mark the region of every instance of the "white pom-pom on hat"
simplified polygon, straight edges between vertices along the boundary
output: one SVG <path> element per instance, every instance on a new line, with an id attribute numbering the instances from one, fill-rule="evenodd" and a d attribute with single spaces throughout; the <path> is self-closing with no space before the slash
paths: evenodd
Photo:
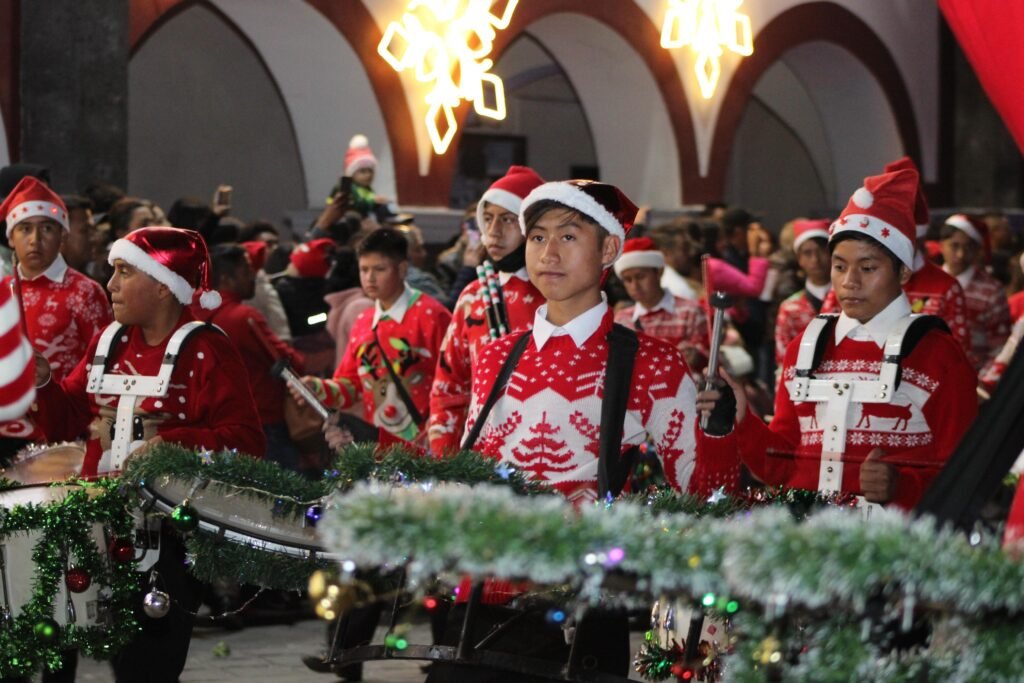
<path id="1" fill-rule="evenodd" d="M 222 303 L 222 298 L 218 291 L 214 290 L 207 290 L 200 295 L 199 302 L 202 309 L 211 310 L 218 308 Z"/>
<path id="2" fill-rule="evenodd" d="M 861 187 L 855 191 L 852 197 L 852 200 L 855 205 L 861 208 L 866 209 L 870 208 L 874 202 L 874 196 L 866 187 Z"/>
<path id="3" fill-rule="evenodd" d="M 355 134 L 351 139 L 349 143 L 349 149 L 365 149 L 369 147 L 369 143 L 368 139 L 365 135 L 361 134 Z"/>

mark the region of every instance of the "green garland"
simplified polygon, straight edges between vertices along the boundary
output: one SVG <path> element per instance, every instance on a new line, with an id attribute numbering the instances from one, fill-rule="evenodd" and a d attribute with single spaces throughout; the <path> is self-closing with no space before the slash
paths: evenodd
<path id="1" fill-rule="evenodd" d="M 91 535 L 93 523 L 104 525 L 113 538 L 131 539 L 133 525 L 127 498 L 120 490 L 117 481 L 101 480 L 93 483 L 71 481 L 80 489 L 70 491 L 63 500 L 43 505 L 29 504 L 0 509 L 0 539 L 29 531 L 42 531 L 32 553 L 36 571 L 31 601 L 21 607 L 21 614 L 6 622 L 0 630 L 0 676 L 29 676 L 44 666 L 50 670 L 60 669 L 62 650 L 77 649 L 87 656 L 100 659 L 108 658 L 126 644 L 135 634 L 137 626 L 133 613 L 134 600 L 138 585 L 133 562 L 115 562 L 109 556 L 106 548 L 97 547 Z M 76 567 L 88 572 L 91 580 L 109 589 L 110 626 L 106 627 L 67 625 L 55 638 L 47 640 L 36 635 L 37 626 L 42 622 L 53 618 L 55 600 L 60 584 L 64 579 L 65 563 L 70 556 Z"/>
<path id="2" fill-rule="evenodd" d="M 187 483 L 205 479 L 212 489 L 226 495 L 243 495 L 266 506 L 279 516 L 296 518 L 306 514 L 310 507 L 323 504 L 330 492 L 350 490 L 357 482 L 372 481 L 385 483 L 452 482 L 472 484 L 487 483 L 505 486 L 520 494 L 538 494 L 546 491 L 542 485 L 531 482 L 520 472 L 476 453 L 463 452 L 442 458 L 429 458 L 408 450 L 393 448 L 381 452 L 371 445 L 354 445 L 344 450 L 319 480 L 313 481 L 270 462 L 239 455 L 233 451 L 197 452 L 172 444 L 159 444 L 142 457 L 131 460 L 122 480 L 134 486 L 142 486 L 145 481 L 168 478 Z M 185 542 L 192 574 L 203 582 L 229 576 L 243 583 L 285 590 L 304 588 L 312 571 L 328 568 L 329 563 L 320 559 L 312 561 L 264 551 L 256 547 L 226 541 L 200 529 L 188 534 Z"/>
<path id="3" fill-rule="evenodd" d="M 741 606 L 734 622 L 739 643 L 723 664 L 729 680 L 762 682 L 771 668 L 784 669 L 786 681 L 918 681 L 925 670 L 931 680 L 1013 681 L 1024 671 L 1024 639 L 1018 638 L 1024 610 L 1024 565 L 1006 556 L 992 539 L 973 546 L 955 532 L 938 529 L 928 520 L 911 520 L 894 511 L 874 511 L 869 523 L 841 509 L 827 509 L 800 521 L 779 507 L 752 510 L 730 518 L 696 517 L 684 514 L 652 514 L 649 506 L 626 503 L 589 507 L 578 513 L 562 499 L 541 497 L 526 505 L 507 490 L 491 488 L 422 490 L 418 487 L 384 488 L 370 485 L 337 497 L 319 529 L 327 547 L 362 566 L 405 566 L 411 579 L 424 581 L 444 571 L 577 585 L 581 600 L 643 605 L 662 593 L 718 603 L 725 596 Z M 895 656 L 886 649 L 887 625 L 925 617 L 936 631 L 929 646 Z M 616 574 L 634 578 L 636 588 L 627 595 L 610 593 L 604 588 Z M 766 645 L 775 634 L 783 645 L 776 661 L 765 657 Z"/>

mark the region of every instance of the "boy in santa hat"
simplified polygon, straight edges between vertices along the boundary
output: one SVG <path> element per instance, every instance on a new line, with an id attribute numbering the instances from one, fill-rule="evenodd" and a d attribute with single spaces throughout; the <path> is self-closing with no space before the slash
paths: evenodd
<path id="1" fill-rule="evenodd" d="M 52 440 L 70 440 L 89 434 L 82 471 L 84 477 L 123 469 L 127 460 L 164 441 L 199 450 L 234 449 L 257 458 L 264 455 L 265 441 L 243 364 L 230 339 L 214 327 L 194 320 L 189 308 L 195 298 L 205 309 L 220 305 L 220 296 L 209 290 L 209 259 L 205 244 L 197 232 L 167 227 L 147 227 L 132 232 L 112 245 L 108 258 L 115 271 L 108 284 L 115 321 L 91 340 L 86 355 L 63 381 L 57 381 L 47 360 L 37 353 L 35 372 L 37 391 L 36 408 L 30 413 Z M 193 595 L 184 565 L 184 546 L 171 534 L 163 534 L 161 551 L 155 567 L 176 604 L 164 619 L 152 619 L 141 611 L 143 591 L 137 597 L 140 632 L 113 661 L 117 680 L 176 681 L 184 668 L 198 596 Z"/>
<path id="2" fill-rule="evenodd" d="M 471 283 L 460 294 L 453 311 L 452 321 L 445 335 L 430 397 L 430 416 L 428 427 L 431 451 L 437 455 L 457 450 L 462 437 L 471 396 L 473 370 L 483 348 L 497 337 L 531 326 L 536 309 L 543 303 L 543 297 L 529 279 L 525 266 L 525 241 L 519 226 L 519 212 L 523 199 L 544 181 L 534 170 L 523 166 L 511 166 L 503 177 L 494 182 L 477 203 L 476 216 L 480 237 L 497 280 L 490 288 L 485 284 L 486 276 Z M 505 330 L 499 330 L 496 314 L 504 315 Z"/>
<path id="3" fill-rule="evenodd" d="M 832 286 L 843 313 L 817 317 L 787 349 L 770 426 L 749 413 L 740 387 L 723 372 L 736 396 L 735 442 L 745 464 L 765 483 L 805 489 L 861 495 L 869 502 L 909 509 L 914 506 L 966 431 L 976 414 L 975 374 L 963 352 L 939 320 L 932 316 L 914 316 L 904 288 L 911 276 L 915 253 L 915 225 L 912 209 L 919 176 L 911 169 L 868 178 L 830 229 Z M 721 394 L 703 391 L 697 405 L 703 411 L 715 406 Z"/>
<path id="4" fill-rule="evenodd" d="M 785 352 L 791 341 L 799 336 L 814 317 L 820 313 L 824 301 L 831 291 L 830 260 L 828 249 L 829 220 L 794 220 L 794 238 L 793 247 L 799 268 L 805 275 L 805 288 L 796 292 L 780 304 L 776 319 L 775 331 L 776 365 L 780 368 L 785 358 Z"/>
<path id="5" fill-rule="evenodd" d="M 979 219 L 963 214 L 955 214 L 947 219 L 940 231 L 944 271 L 957 279 L 965 294 L 967 325 L 970 331 L 970 345 L 968 356 L 978 372 L 982 372 L 993 360 L 1003 347 L 1010 333 L 1010 313 L 1008 300 L 1002 284 L 989 274 L 979 263 L 987 263 L 988 241 L 987 226 Z"/>
<path id="6" fill-rule="evenodd" d="M 929 210 L 917 167 L 909 157 L 902 158 L 885 166 L 884 172 L 889 173 L 901 170 L 911 170 L 918 174 L 918 181 L 913 208 L 913 218 L 915 225 L 915 243 L 918 247 L 914 260 L 911 277 L 903 286 L 913 312 L 938 316 L 945 322 L 965 353 L 970 353 L 970 335 L 967 325 L 966 304 L 962 287 L 957 281 L 929 259 L 924 257 L 920 245 L 929 228 Z M 821 311 L 829 313 L 840 311 L 833 291 L 827 298 Z"/>
<path id="7" fill-rule="evenodd" d="M 661 285 L 666 258 L 651 238 L 641 237 L 626 240 L 621 256 L 614 262 L 614 269 L 634 304 L 619 310 L 614 317 L 616 323 L 658 339 L 662 339 L 681 351 L 691 371 L 698 373 L 706 366 L 709 352 L 709 333 L 707 313 L 696 301 L 674 295 Z"/>
<path id="8" fill-rule="evenodd" d="M 0 206 L 0 214 L 6 219 L 6 235 L 16 257 L 17 275 L 8 275 L 0 285 L 6 290 L 13 284 L 20 297 L 29 342 L 48 360 L 56 380 L 63 379 L 85 355 L 90 340 L 112 320 L 110 305 L 101 286 L 68 265 L 61 253 L 69 233 L 69 213 L 60 197 L 35 177 L 25 176 Z M 28 417 L 0 423 L 0 450 L 8 456 L 28 442 L 44 442 L 47 438 Z"/>
<path id="9" fill-rule="evenodd" d="M 352 210 L 357 212 L 364 218 L 370 217 L 381 223 L 386 217 L 395 213 L 387 199 L 379 196 L 373 191 L 372 186 L 378 162 L 365 135 L 357 134 L 351 138 L 344 159 L 343 176 L 352 178 L 347 194 L 340 183 L 334 186 L 327 200 L 325 209 L 314 224 L 314 228 L 325 231 L 343 219 L 345 211 Z"/>
<path id="10" fill-rule="evenodd" d="M 638 209 L 617 187 L 593 181 L 573 180 L 541 184 L 527 195 L 520 208 L 519 225 L 526 239 L 525 260 L 529 277 L 546 301 L 535 311 L 532 328 L 504 336 L 483 346 L 473 370 L 472 400 L 462 447 L 473 448 L 554 487 L 569 500 L 585 505 L 601 495 L 617 495 L 627 479 L 634 449 L 650 438 L 673 488 L 705 496 L 718 487 L 733 487 L 738 476 L 738 459 L 728 450 L 720 460 L 707 448 L 698 448 L 694 385 L 682 353 L 667 343 L 613 324 L 613 313 L 601 293 L 602 281 L 619 255 Z M 629 662 L 628 626 L 622 614 L 590 613 L 574 629 L 574 651 L 595 662 L 594 670 L 625 677 Z M 569 652 L 561 631 L 539 633 L 529 611 L 522 620 L 493 639 L 488 648 L 550 659 Z M 493 672 L 476 672 L 435 662 L 427 681 L 494 681 Z M 484 603 L 478 606 L 477 623 L 500 623 L 509 616 Z M 538 677 L 516 676 L 515 681 L 536 681 Z M 461 607 L 453 609 L 453 624 Z"/>

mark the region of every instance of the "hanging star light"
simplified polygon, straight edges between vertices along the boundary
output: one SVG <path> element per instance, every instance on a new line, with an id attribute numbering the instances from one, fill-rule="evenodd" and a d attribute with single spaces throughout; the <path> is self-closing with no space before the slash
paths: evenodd
<path id="1" fill-rule="evenodd" d="M 669 0 L 669 5 L 662 28 L 661 47 L 672 49 L 689 45 L 697 56 L 694 68 L 703 97 L 708 100 L 713 96 L 721 73 L 720 57 L 724 54 L 723 47 L 741 56 L 750 56 L 753 52 L 750 18 L 737 10 L 743 0 Z"/>
<path id="2" fill-rule="evenodd" d="M 479 115 L 502 121 L 506 115 L 503 81 L 490 71 L 494 63 L 489 57 L 497 31 L 507 28 L 519 0 L 497 0 L 496 5 L 505 7 L 496 12 L 491 0 L 411 0 L 401 20 L 389 23 L 378 46 L 378 52 L 385 61 L 398 72 L 413 68 L 417 81 L 433 85 L 426 97 L 427 106 L 426 125 L 435 154 L 445 154 L 458 128 L 453 110 L 464 100 L 473 102 L 475 110 Z"/>

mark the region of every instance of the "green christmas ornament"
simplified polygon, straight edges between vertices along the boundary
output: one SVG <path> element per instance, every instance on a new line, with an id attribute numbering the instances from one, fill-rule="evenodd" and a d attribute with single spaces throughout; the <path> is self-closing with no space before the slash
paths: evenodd
<path id="1" fill-rule="evenodd" d="M 183 533 L 189 533 L 195 530 L 199 524 L 199 519 L 197 510 L 191 504 L 187 498 L 171 512 L 171 523 L 178 532 Z"/>
<path id="2" fill-rule="evenodd" d="M 60 637 L 60 627 L 58 623 L 51 618 L 43 618 L 36 622 L 33 628 L 33 632 L 36 638 L 43 643 L 49 644 L 56 642 Z"/>

